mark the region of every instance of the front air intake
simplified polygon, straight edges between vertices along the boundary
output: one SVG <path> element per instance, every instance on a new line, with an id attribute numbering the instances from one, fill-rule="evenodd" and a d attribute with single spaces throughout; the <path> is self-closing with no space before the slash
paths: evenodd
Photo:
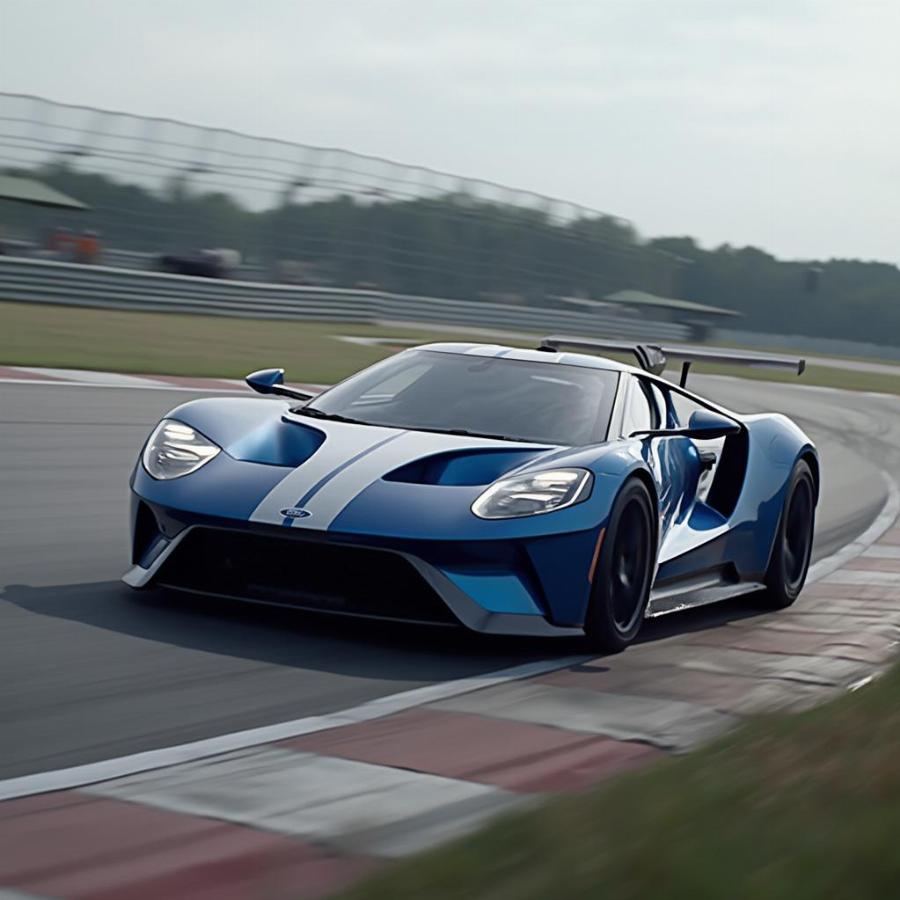
<path id="1" fill-rule="evenodd" d="M 196 528 L 186 536 L 163 566 L 155 580 L 159 585 L 188 591 L 318 611 L 448 625 L 459 624 L 446 605 L 412 564 L 398 553 L 322 540 L 210 528 Z"/>

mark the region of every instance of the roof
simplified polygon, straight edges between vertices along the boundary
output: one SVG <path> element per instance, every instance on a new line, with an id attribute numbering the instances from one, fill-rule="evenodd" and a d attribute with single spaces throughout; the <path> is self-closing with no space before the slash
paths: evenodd
<path id="1" fill-rule="evenodd" d="M 543 350 L 516 348 L 494 344 L 454 342 L 444 342 L 417 346 L 409 349 L 425 350 L 448 353 L 497 358 L 515 361 L 523 361 L 617 371 L 638 371 L 636 367 L 607 358 L 590 354 L 566 352 L 554 352 Z"/>
<path id="2" fill-rule="evenodd" d="M 741 316 L 742 313 L 732 310 L 698 303 L 686 300 L 656 295 L 651 293 L 634 289 L 625 289 L 604 296 L 605 301 L 629 305 L 646 306 L 669 309 L 679 311 L 733 317 Z"/>
<path id="3" fill-rule="evenodd" d="M 85 210 L 91 208 L 85 204 L 39 181 L 24 177 L 0 174 L 0 198 L 40 206 L 80 210 Z"/>

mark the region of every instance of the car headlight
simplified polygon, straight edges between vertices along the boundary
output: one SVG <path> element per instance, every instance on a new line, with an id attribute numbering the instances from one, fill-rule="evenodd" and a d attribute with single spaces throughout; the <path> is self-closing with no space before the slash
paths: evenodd
<path id="1" fill-rule="evenodd" d="M 161 480 L 171 480 L 194 472 L 218 454 L 221 448 L 191 427 L 173 419 L 163 419 L 152 433 L 145 447 L 142 458 L 144 468 L 153 478 Z"/>
<path id="2" fill-rule="evenodd" d="M 536 472 L 504 479 L 492 484 L 471 506 L 473 514 L 486 519 L 494 519 L 526 516 L 547 513 L 570 506 L 589 497 L 592 478 L 591 472 L 583 469 L 572 468 Z"/>

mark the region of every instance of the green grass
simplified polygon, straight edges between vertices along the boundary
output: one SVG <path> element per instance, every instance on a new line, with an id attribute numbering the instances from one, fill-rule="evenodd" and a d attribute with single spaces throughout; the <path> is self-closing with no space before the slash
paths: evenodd
<path id="1" fill-rule="evenodd" d="M 127 373 L 241 377 L 254 369 L 283 365 L 290 381 L 331 383 L 392 352 L 387 348 L 357 346 L 334 339 L 336 334 L 407 337 L 423 341 L 459 338 L 487 339 L 473 332 L 435 330 L 327 322 L 302 322 L 119 311 L 17 303 L 0 303 L 0 364 L 107 370 Z M 810 366 L 802 378 L 775 370 L 696 366 L 696 371 L 737 375 L 746 378 L 814 384 L 851 389 L 900 393 L 900 368 L 897 375 Z"/>
<path id="2" fill-rule="evenodd" d="M 457 335 L 402 328 L 388 328 L 346 323 L 301 322 L 119 311 L 0 302 L 0 364 L 105 370 L 125 373 L 239 377 L 262 367 L 284 366 L 289 380 L 330 383 L 391 353 L 389 348 L 359 346 L 335 339 L 335 335 L 410 337 L 425 341 L 451 339 Z"/>
<path id="3" fill-rule="evenodd" d="M 758 900 L 809 900 L 822 898 L 872 900 L 898 896 L 900 877 L 900 667 L 872 685 L 807 713 L 759 718 L 695 754 L 666 761 L 583 794 L 553 800 L 523 814 L 510 815 L 452 845 L 395 865 L 346 893 L 347 900 L 399 900 L 427 897 L 431 900 L 545 900 L 549 898 L 616 900 L 662 897 L 672 900 Z"/>

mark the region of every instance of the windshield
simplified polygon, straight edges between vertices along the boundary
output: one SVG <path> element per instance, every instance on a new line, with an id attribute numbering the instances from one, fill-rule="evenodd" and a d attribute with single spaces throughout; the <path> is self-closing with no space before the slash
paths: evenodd
<path id="1" fill-rule="evenodd" d="M 346 418 L 367 424 L 413 429 L 471 433 L 523 441 L 574 446 L 605 440 L 618 379 L 616 371 L 414 349 L 400 354 L 358 373 L 297 411 L 302 414 Z"/>

